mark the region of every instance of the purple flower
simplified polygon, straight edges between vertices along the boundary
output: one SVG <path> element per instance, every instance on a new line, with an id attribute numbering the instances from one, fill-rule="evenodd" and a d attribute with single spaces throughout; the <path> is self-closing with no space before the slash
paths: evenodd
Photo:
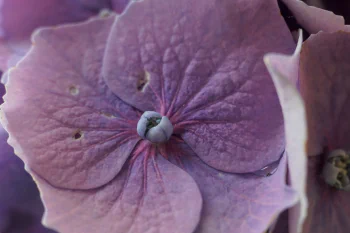
<path id="1" fill-rule="evenodd" d="M 285 184 L 285 155 L 281 160 L 277 171 L 271 177 L 256 176 L 269 164 L 277 164 L 286 149 L 283 118 L 276 92 L 262 61 L 263 55 L 268 52 L 290 53 L 295 47 L 292 37 L 280 14 L 275 0 L 230 1 L 198 0 L 165 1 L 161 0 L 145 0 L 131 3 L 124 14 L 93 19 L 84 23 L 41 30 L 33 36 L 34 45 L 24 59 L 10 72 L 5 99 L 3 124 L 10 133 L 10 143 L 38 183 L 46 209 L 44 223 L 62 233 L 69 232 L 182 232 L 258 232 L 264 231 L 281 211 L 297 203 L 296 193 Z M 287 140 L 293 133 L 287 124 L 286 131 Z M 298 144 L 289 143 L 286 152 Z"/>
<path id="2" fill-rule="evenodd" d="M 292 84 L 276 86 L 279 92 L 284 92 L 287 87 L 295 90 L 288 95 L 288 99 L 294 105 L 285 105 L 295 109 L 290 115 L 299 115 L 299 121 L 285 120 L 287 124 L 295 125 L 295 135 L 299 137 L 306 131 L 308 136 L 306 146 L 300 153 L 309 154 L 307 172 L 308 177 L 307 182 L 302 184 L 295 179 L 300 173 L 300 167 L 294 166 L 290 159 L 289 170 L 292 186 L 300 186 L 299 190 L 307 191 L 307 197 L 309 201 L 308 216 L 303 227 L 303 232 L 348 232 L 349 226 L 348 222 L 347 192 L 338 190 L 347 190 L 349 181 L 348 174 L 348 158 L 349 142 L 346 135 L 349 130 L 347 105 L 349 105 L 347 96 L 349 87 L 346 76 L 349 69 L 348 55 L 350 48 L 348 32 L 343 32 L 349 28 L 342 23 L 342 31 L 338 31 L 341 24 L 340 20 L 337 27 L 319 28 L 324 31 L 312 36 L 297 49 L 293 56 L 273 55 L 266 56 L 266 62 L 274 80 L 286 81 L 285 77 L 291 80 L 299 79 L 300 95 Z M 293 220 L 289 220 L 289 226 L 293 228 Z M 338 16 L 333 15 L 334 19 Z"/>
<path id="3" fill-rule="evenodd" d="M 310 201 L 309 217 L 306 222 L 305 226 L 305 230 L 318 231 L 321 229 L 328 232 L 334 230 L 340 233 L 344 233 L 348 231 L 349 227 L 349 215 L 348 194 L 345 190 L 349 190 L 349 155 L 350 143 L 348 136 L 350 129 L 349 119 L 350 115 L 349 109 L 350 105 L 349 98 L 350 83 L 347 77 L 350 73 L 349 66 L 350 59 L 348 54 L 350 50 L 349 36 L 348 32 L 336 32 L 334 33 L 320 33 L 312 37 L 304 44 L 300 61 L 300 83 L 301 93 L 305 100 L 306 110 L 307 114 L 309 139 L 308 142 L 309 165 L 308 194 Z M 318 224 L 319 221 L 324 224 Z"/>
<path id="4" fill-rule="evenodd" d="M 54 233 L 50 230 L 45 228 L 41 225 L 41 220 L 44 209 L 36 186 L 29 174 L 25 172 L 23 168 L 24 166 L 23 162 L 13 154 L 13 150 L 6 142 L 8 136 L 5 130 L 0 125 L 0 191 L 0 233 Z"/>
<path id="5" fill-rule="evenodd" d="M 13 66 L 24 56 L 30 46 L 30 42 L 29 38 L 33 31 L 39 27 L 48 26 L 53 26 L 66 23 L 80 22 L 99 13 L 103 9 L 114 9 L 120 14 L 128 2 L 125 0 L 24 0 L 0 0 L 0 69 L 4 71 Z"/>

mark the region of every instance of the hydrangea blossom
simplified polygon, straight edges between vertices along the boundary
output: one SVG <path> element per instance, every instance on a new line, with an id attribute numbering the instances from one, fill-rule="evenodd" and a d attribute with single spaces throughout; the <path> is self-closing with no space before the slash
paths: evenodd
<path id="1" fill-rule="evenodd" d="M 299 78 L 300 89 L 304 102 L 299 102 L 297 108 L 301 111 L 305 111 L 308 134 L 307 152 L 308 156 L 308 169 L 307 192 L 309 203 L 308 216 L 303 228 L 303 232 L 348 232 L 349 226 L 347 192 L 342 190 L 347 190 L 349 182 L 348 168 L 349 153 L 349 142 L 346 135 L 349 130 L 347 105 L 349 105 L 348 94 L 349 90 L 347 75 L 349 71 L 349 59 L 348 55 L 350 48 L 348 42 L 350 38 L 346 26 L 342 26 L 343 31 L 337 31 L 337 28 L 330 28 L 330 32 L 320 32 L 310 37 L 303 45 L 301 51 L 297 49 L 295 57 L 286 57 L 278 55 L 270 55 L 268 65 L 275 78 L 287 77 L 292 79 Z M 287 70 L 283 68 L 291 65 L 293 60 L 300 62 L 298 70 Z M 301 99 L 300 95 L 296 91 L 290 99 Z M 291 175 L 299 173 L 296 167 L 289 170 Z"/>
<path id="2" fill-rule="evenodd" d="M 23 56 L 24 56 L 30 46 L 29 38 L 33 31 L 38 27 L 56 25 L 67 23 L 82 21 L 99 13 L 100 9 L 114 9 L 120 13 L 125 7 L 128 1 L 124 0 L 24 0 L 0 0 L 0 69 L 4 72 L 9 67 L 13 66 Z"/>
<path id="3" fill-rule="evenodd" d="M 257 118 L 249 119 L 252 113 L 268 111 L 265 101 L 276 99 L 267 94 L 271 87 L 261 77 L 265 76 L 260 63 L 255 58 L 261 58 L 263 52 L 287 52 L 292 47 L 287 33 L 283 34 L 276 48 L 271 49 L 267 43 L 252 45 L 247 38 L 237 38 L 237 31 L 228 27 L 237 25 L 221 21 L 242 18 L 233 16 L 238 13 L 226 9 L 231 3 L 220 3 L 224 6 L 215 11 L 211 1 L 194 10 L 181 7 L 185 3 L 175 3 L 170 12 L 165 5 L 150 2 L 133 4 L 126 15 L 114 21 L 113 17 L 91 21 L 82 25 L 60 27 L 54 30 L 42 30 L 34 39 L 37 44 L 22 63 L 10 74 L 17 82 L 10 83 L 9 104 L 4 121 L 13 136 L 11 140 L 17 152 L 26 163 L 42 189 L 47 209 L 46 219 L 48 224 L 66 232 L 110 231 L 127 229 L 140 232 L 173 228 L 175 232 L 192 232 L 196 227 L 198 232 L 228 231 L 233 229 L 248 232 L 259 232 L 266 228 L 274 215 L 295 202 L 291 191 L 283 183 L 285 158 L 281 159 L 281 167 L 274 176 L 266 180 L 250 174 L 238 175 L 237 173 L 253 172 L 267 164 L 276 164 L 277 157 L 274 151 L 285 147 L 277 137 L 283 138 L 276 106 L 272 105 L 273 113 L 277 112 L 276 125 L 267 125 L 272 132 L 277 132 L 276 137 L 271 136 L 264 128 L 256 124 Z M 302 105 L 300 98 L 289 102 L 296 93 L 292 78 L 287 82 L 270 67 L 283 109 L 287 142 L 286 150 L 290 158 L 302 157 L 303 130 L 304 124 Z M 323 11 L 307 7 L 300 2 L 284 0 L 289 8 L 296 14 L 298 22 L 311 33 L 321 29 L 326 31 L 342 24 L 342 20 Z M 302 167 L 303 159 L 290 160 L 291 182 L 302 195 L 302 182 L 297 182 L 293 169 Z M 298 57 L 298 51 L 289 61 L 284 71 L 296 73 Z M 252 0 L 252 6 L 270 10 L 277 7 L 273 2 L 254 4 Z M 43 59 L 53 54 L 59 67 L 51 67 Z M 261 191 L 272 186 L 279 199 L 271 204 L 271 193 Z M 44 81 L 39 86 L 28 88 L 35 75 Z M 265 30 L 271 33 L 286 29 L 279 18 L 276 28 Z M 253 16 L 263 17 L 255 11 L 244 18 L 243 26 L 252 20 Z M 57 41 L 64 39 L 57 44 L 63 51 L 56 51 L 46 42 Z M 253 82 L 266 85 L 266 92 L 257 92 Z M 325 22 L 311 24 L 315 11 Z M 64 83 L 58 84 L 53 78 L 43 77 L 42 73 L 49 75 L 55 74 Z M 306 202 L 302 198 L 296 216 L 304 211 Z M 77 70 L 63 62 L 66 57 L 79 68 Z M 248 58 L 240 60 L 241 51 L 237 52 L 238 48 L 249 54 Z M 203 12 L 215 18 L 213 23 L 204 19 Z M 293 226 L 299 227 L 303 217 L 296 217 Z M 65 79 L 57 74 L 64 67 L 67 73 Z M 238 209 L 227 209 L 227 203 L 238 204 Z M 110 223 L 120 215 L 126 215 L 120 222 Z M 246 13 L 250 6 L 238 8 L 239 13 Z M 73 45 L 80 51 L 79 57 L 73 55 Z M 160 213 L 167 213 L 166 217 L 154 220 Z M 268 22 L 278 19 L 276 14 L 268 18 Z M 182 209 L 169 210 L 165 206 L 175 206 Z M 74 30 L 81 32 L 87 37 L 77 36 Z M 147 11 L 139 14 L 142 3 Z M 262 207 L 261 200 L 267 200 L 268 206 Z M 67 135 L 80 145 L 67 141 Z M 88 33 L 88 29 L 98 32 L 93 36 Z M 184 214 L 185 207 L 195 212 Z M 249 29 L 242 35 L 254 35 Z M 20 122 L 23 116 L 29 116 L 26 122 Z M 176 26 L 163 29 L 170 22 Z M 238 194 L 238 189 L 244 189 L 243 196 Z M 24 77 L 27 83 L 20 83 L 19 79 Z M 38 101 L 44 101 L 43 106 L 37 106 Z M 174 225 L 181 221 L 183 228 Z M 258 30 L 255 35 L 266 35 Z M 240 42 L 231 47 L 230 42 Z M 35 71 L 27 71 L 33 67 L 37 67 Z M 272 147 L 267 150 L 258 151 L 262 148 Z M 67 84 L 69 80 L 79 83 Z M 88 49 L 90 45 L 97 53 Z M 197 30 L 192 33 L 190 26 Z M 298 136 L 294 130 L 300 129 Z M 31 122 L 34 128 L 28 129 Z M 157 17 L 149 16 L 155 12 Z M 289 200 L 282 205 L 282 200 Z"/>
<path id="4" fill-rule="evenodd" d="M 281 161 L 281 165 L 274 175 L 260 178 L 252 173 L 278 160 L 285 151 L 284 127 L 278 99 L 262 61 L 265 52 L 291 52 L 295 44 L 278 10 L 276 1 L 172 1 L 146 0 L 132 3 L 122 16 L 94 19 L 82 24 L 41 30 L 33 37 L 34 45 L 26 57 L 10 72 L 3 122 L 10 134 L 10 142 L 17 154 L 22 158 L 37 181 L 46 207 L 45 223 L 62 232 L 152 232 L 156 231 L 179 232 L 231 232 L 262 232 L 282 210 L 296 203 L 295 193 L 285 185 L 285 157 Z M 157 135 L 167 135 L 156 143 L 149 142 L 157 139 L 147 134 L 152 131 Z M 161 123 L 168 118 L 174 131 L 168 138 L 169 127 Z M 147 121 L 141 122 L 138 135 L 137 123 L 146 117 Z"/>
<path id="5" fill-rule="evenodd" d="M 349 193 L 330 187 L 334 186 L 338 189 L 342 189 L 349 190 L 349 157 L 350 142 L 347 135 L 350 129 L 348 120 L 350 116 L 348 109 L 350 103 L 348 95 L 350 86 L 348 78 L 349 72 L 349 65 L 350 59 L 348 55 L 350 50 L 349 41 L 350 37 L 348 32 L 336 32 L 334 33 L 320 33 L 305 43 L 301 57 L 300 64 L 300 84 L 302 96 L 304 97 L 309 125 L 309 129 L 308 151 L 309 155 L 318 155 L 317 157 L 310 157 L 309 164 L 308 194 L 310 197 L 310 203 L 309 218 L 305 225 L 305 229 L 318 231 L 320 229 L 342 233 L 347 232 L 349 228 L 348 201 Z M 323 156 L 321 154 L 323 149 L 325 149 Z M 323 201 L 325 197 L 328 201 Z"/>

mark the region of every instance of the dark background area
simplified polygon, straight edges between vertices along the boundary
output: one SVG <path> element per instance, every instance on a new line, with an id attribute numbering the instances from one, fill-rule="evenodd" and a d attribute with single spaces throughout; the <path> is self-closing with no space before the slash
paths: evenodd
<path id="1" fill-rule="evenodd" d="M 350 24 L 350 0 L 302 0 L 305 2 L 309 5 L 315 6 L 332 11 L 336 14 L 338 15 L 342 15 L 345 19 L 345 23 L 348 24 Z"/>

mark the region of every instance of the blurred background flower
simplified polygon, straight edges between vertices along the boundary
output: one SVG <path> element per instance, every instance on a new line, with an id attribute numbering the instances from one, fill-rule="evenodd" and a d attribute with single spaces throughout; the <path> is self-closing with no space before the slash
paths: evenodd
<path id="1" fill-rule="evenodd" d="M 306 146 L 308 158 L 308 174 L 306 187 L 309 204 L 307 211 L 307 217 L 302 230 L 303 233 L 317 232 L 324 233 L 332 232 L 343 233 L 348 232 L 350 219 L 349 214 L 350 209 L 347 198 L 350 185 L 349 178 L 349 152 L 350 146 L 348 136 L 350 129 L 349 118 L 350 114 L 349 107 L 350 102 L 349 97 L 349 64 L 350 38 L 347 25 L 339 25 L 335 27 L 330 27 L 326 30 L 312 34 L 292 56 L 288 56 L 272 54 L 268 56 L 268 65 L 271 75 L 279 78 L 298 79 L 301 94 L 295 93 L 289 99 L 296 99 L 303 98 L 304 103 L 298 103 L 300 109 L 305 109 L 307 121 L 308 140 Z M 290 232 L 293 225 L 291 219 L 284 213 L 278 222 L 275 232 Z M 290 167 L 289 172 L 291 177 L 300 172 L 298 168 Z M 320 21 L 322 17 L 315 17 Z M 291 65 L 295 69 L 290 69 Z"/>
<path id="2" fill-rule="evenodd" d="M 342 15 L 345 19 L 345 23 L 348 24 L 350 24 L 350 1 L 348 0 L 304 0 L 308 5 L 315 6 L 321 8 L 326 9 L 333 12 L 338 15 Z"/>
<path id="3" fill-rule="evenodd" d="M 62 24 L 83 21 L 97 14 L 104 9 L 114 10 L 118 13 L 121 13 L 127 5 L 128 0 L 0 0 L 0 68 L 3 72 L 8 68 L 16 64 L 17 61 L 23 56 L 31 46 L 30 37 L 34 30 L 40 27 L 49 26 L 54 26 Z"/>
<path id="4" fill-rule="evenodd" d="M 18 157 L 14 155 L 13 150 L 6 142 L 8 136 L 5 130 L 0 125 L 0 207 L 0 233 L 53 233 L 54 231 L 47 229 L 41 225 L 41 220 L 44 208 L 42 204 L 38 190 L 30 175 L 24 170 L 24 164 Z"/>

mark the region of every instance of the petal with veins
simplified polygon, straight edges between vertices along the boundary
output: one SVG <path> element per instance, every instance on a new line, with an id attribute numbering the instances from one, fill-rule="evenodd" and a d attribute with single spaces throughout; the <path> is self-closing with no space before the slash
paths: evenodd
<path id="1" fill-rule="evenodd" d="M 44 222 L 63 233 L 93 233 L 97 232 L 110 233 L 155 233 L 159 232 L 176 233 L 192 233 L 196 227 L 200 218 L 202 199 L 198 187 L 192 178 L 185 172 L 155 153 L 152 147 L 145 147 L 144 151 L 140 153 L 133 164 L 126 163 L 122 170 L 111 182 L 97 189 L 77 191 L 58 189 L 50 185 L 39 177 L 36 178 L 43 195 L 46 210 Z"/>
<path id="2" fill-rule="evenodd" d="M 125 104 L 109 90 L 103 81 L 100 71 L 107 36 L 115 16 L 111 16 L 106 18 L 96 19 L 77 25 L 63 26 L 58 29 L 43 29 L 34 35 L 35 45 L 18 67 L 9 71 L 8 91 L 4 98 L 5 102 L 3 109 L 5 113 L 4 124 L 7 129 L 14 136 L 10 138 L 10 143 L 15 149 L 17 155 L 21 157 L 32 170 L 44 177 L 53 185 L 58 187 L 83 189 L 94 188 L 103 185 L 115 177 L 139 139 L 136 132 L 136 126 L 138 119 L 138 112 Z"/>
<path id="3" fill-rule="evenodd" d="M 229 0 L 220 1 L 212 0 L 182 0 L 176 1 L 149 0 L 137 2 L 132 2 L 124 13 L 116 20 L 108 40 L 107 51 L 104 58 L 103 71 L 106 82 L 113 92 L 126 102 L 143 111 L 155 111 L 167 116 L 184 139 L 204 161 L 215 168 L 229 172 L 242 172 L 255 171 L 279 158 L 284 149 L 284 136 L 282 115 L 275 90 L 262 61 L 263 55 L 267 52 L 291 52 L 295 46 L 289 31 L 279 13 L 276 1 L 272 0 L 233 1 Z"/>
<path id="4" fill-rule="evenodd" d="M 193 152 L 189 147 L 184 144 L 180 144 L 171 148 L 169 155 L 176 152 L 180 155 L 181 162 L 173 161 L 184 168 L 193 178 L 199 186 L 203 199 L 203 208 L 200 223 L 195 233 L 225 233 L 229 232 L 242 233 L 260 233 L 267 229 L 276 216 L 285 209 L 290 207 L 298 202 L 297 193 L 285 184 L 286 166 L 286 156 L 283 157 L 276 172 L 269 177 L 259 177 L 253 174 L 234 174 L 222 172 L 214 169 L 210 167 L 206 164 L 197 156 Z"/>

